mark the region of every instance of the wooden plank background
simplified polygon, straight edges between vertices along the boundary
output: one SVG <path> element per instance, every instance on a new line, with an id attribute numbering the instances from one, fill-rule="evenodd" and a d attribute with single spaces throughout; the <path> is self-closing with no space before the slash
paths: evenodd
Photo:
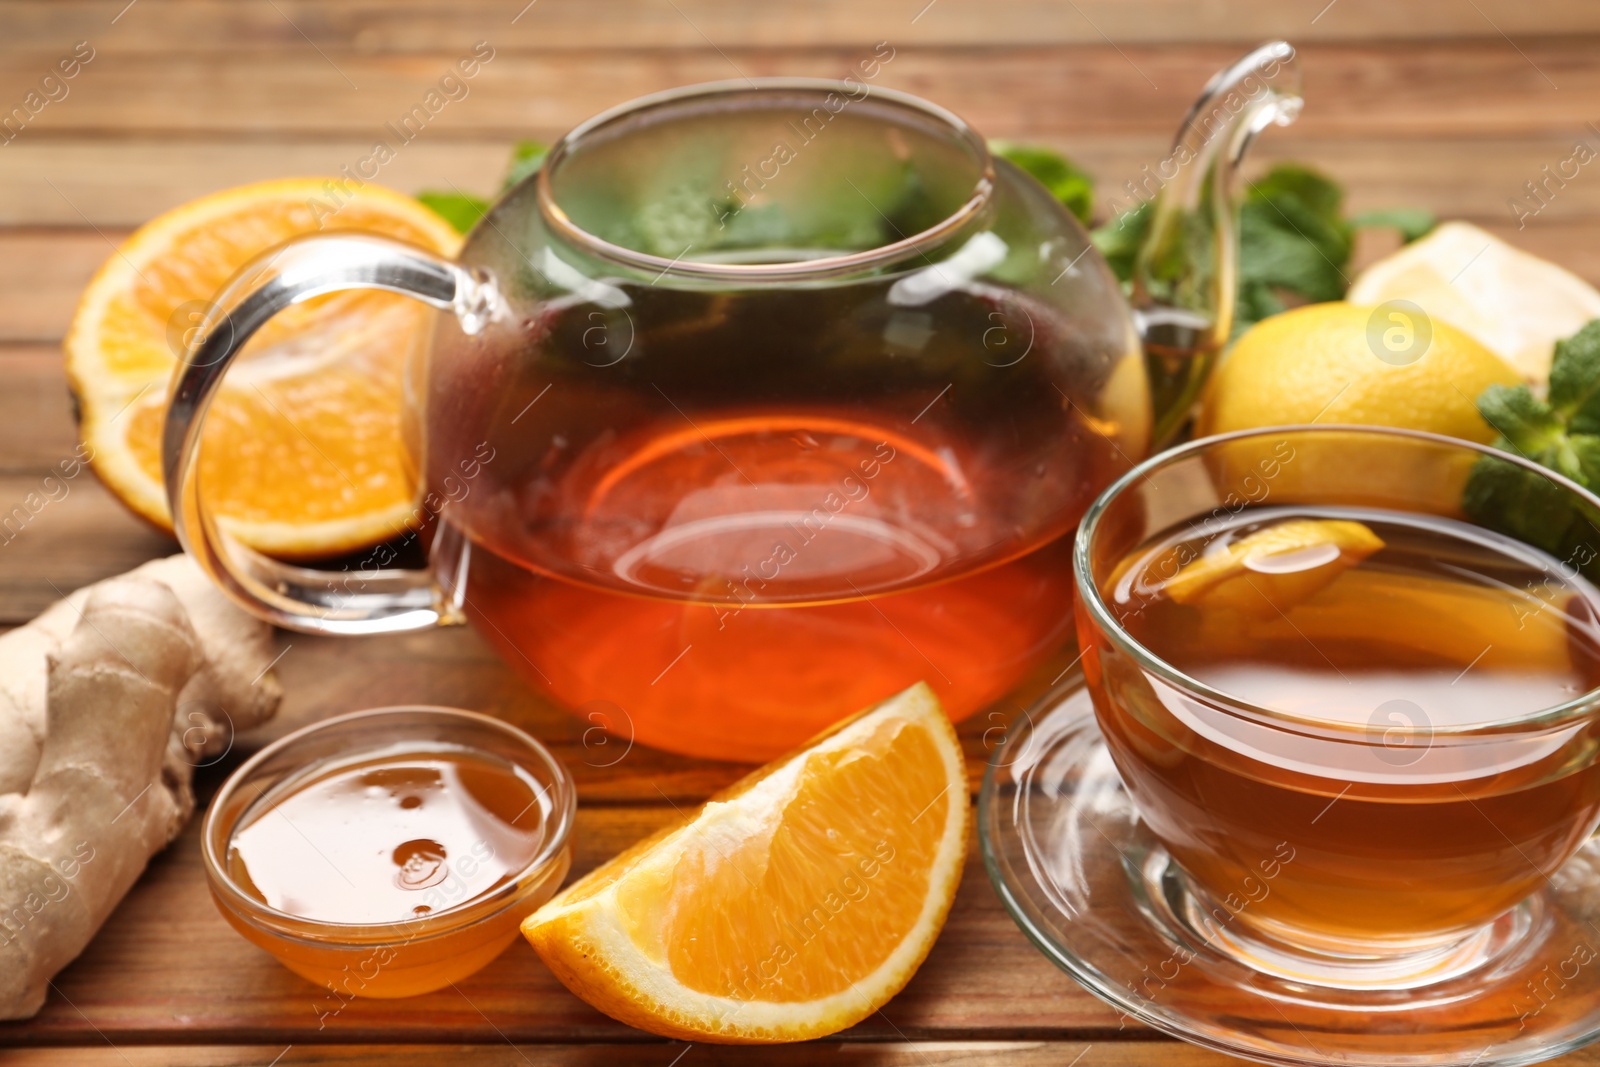
<path id="1" fill-rule="evenodd" d="M 1523 228 L 1507 203 L 1582 140 L 1600 142 L 1600 7 L 1588 0 L 821 0 L 815 3 L 696 0 L 6 0 L 0 3 L 0 114 L 6 113 L 81 41 L 95 56 L 15 138 L 0 145 L 0 512 L 25 496 L 76 443 L 58 348 L 78 293 L 118 240 L 152 215 L 207 191 L 255 179 L 330 172 L 363 156 L 383 125 L 409 110 L 456 59 L 486 40 L 495 57 L 378 179 L 397 188 L 494 189 L 512 140 L 553 137 L 594 112 L 646 92 L 697 81 L 774 74 L 837 75 L 883 40 L 896 50 L 878 81 L 952 106 L 990 136 L 1034 140 L 1066 150 L 1113 189 L 1162 155 L 1171 131 L 1207 75 L 1259 41 L 1283 35 L 1299 48 L 1309 102 L 1299 125 L 1263 136 L 1257 160 L 1308 160 L 1345 182 L 1353 209 L 1413 204 L 1477 222 L 1600 283 L 1600 170 L 1580 172 Z M 0 1061 L 44 1065 L 427 1064 L 464 1059 L 486 1064 L 678 1063 L 689 1051 L 618 1025 L 569 996 L 520 945 L 461 987 L 393 1006 L 356 1001 L 319 1030 L 313 990 L 234 935 L 206 899 L 193 826 L 152 868 L 32 1023 L 0 1025 Z M 1035 954 L 1001 909 L 972 856 L 948 928 L 918 977 L 878 1016 L 829 1042 L 762 1052 L 761 1062 L 1104 1064 L 1223 1062 L 1129 1026 Z M 319 715 L 390 702 L 444 702 L 501 714 L 546 737 L 578 775 L 581 800 L 577 870 L 587 869 L 736 775 L 740 769 L 635 750 L 611 769 L 578 724 L 543 703 L 465 630 L 348 642 L 281 635 L 287 700 L 281 718 L 239 752 Z M 23 622 L 62 592 L 174 549 L 83 475 L 14 539 L 0 543 L 0 626 Z M 748 1053 L 699 1046 L 684 1063 L 750 1063 Z M 975 777 L 987 747 L 982 723 L 963 731 Z M 1583 1052 L 1564 1062 L 1600 1064 Z"/>

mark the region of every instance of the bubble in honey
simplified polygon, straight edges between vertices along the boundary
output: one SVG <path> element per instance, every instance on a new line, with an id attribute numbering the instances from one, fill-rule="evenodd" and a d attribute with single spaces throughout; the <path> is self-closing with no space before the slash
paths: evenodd
<path id="1" fill-rule="evenodd" d="M 442 882 L 448 874 L 445 846 L 430 839 L 412 839 L 396 847 L 392 855 L 393 860 L 400 869 L 395 876 L 395 884 L 405 890 L 419 890 L 429 888 Z"/>

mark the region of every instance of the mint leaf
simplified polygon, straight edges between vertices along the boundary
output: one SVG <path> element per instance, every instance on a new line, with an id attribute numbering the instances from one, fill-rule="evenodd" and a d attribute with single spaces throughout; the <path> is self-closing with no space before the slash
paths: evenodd
<path id="1" fill-rule="evenodd" d="M 1495 445 L 1543 465 L 1592 490 L 1600 487 L 1600 320 L 1594 320 L 1571 337 L 1557 343 L 1549 384 L 1549 403 L 1538 398 L 1528 386 L 1491 386 L 1478 397 L 1478 410 L 1500 435 Z M 1600 578 L 1600 555 L 1592 550 L 1600 541 L 1600 511 L 1563 487 L 1509 461 L 1486 456 L 1474 464 L 1463 493 L 1463 509 L 1469 517 L 1487 527 L 1505 532 L 1578 567 L 1590 578 Z"/>
<path id="2" fill-rule="evenodd" d="M 1322 302 L 1342 299 L 1347 288 L 1346 268 L 1351 256 L 1353 229 L 1343 216 L 1343 191 L 1336 182 L 1314 170 L 1295 164 L 1279 164 L 1249 186 L 1239 214 L 1240 240 L 1239 292 L 1234 315 L 1234 337 L 1256 322 L 1286 309 L 1291 303 Z"/>
<path id="3" fill-rule="evenodd" d="M 1235 336 L 1262 319 L 1281 312 L 1297 303 L 1342 300 L 1348 287 L 1347 273 L 1357 226 L 1392 226 L 1409 242 L 1431 230 L 1435 218 L 1427 211 L 1403 209 L 1367 213 L 1350 220 L 1343 215 L 1344 192 L 1336 181 L 1310 167 L 1283 162 L 1249 185 L 1239 212 L 1239 277 L 1234 319 Z M 1058 153 L 1038 146 L 995 142 L 991 149 L 1034 177 L 1083 221 L 1093 209 L 1092 182 L 1088 173 Z M 1150 225 L 1151 205 L 1147 201 L 1105 222 L 1091 231 L 1092 240 L 1116 276 L 1125 284 L 1131 281 L 1136 260 Z M 1597 403 L 1595 429 L 1600 433 L 1600 407 Z"/>
<path id="4" fill-rule="evenodd" d="M 1346 286 L 1343 268 L 1351 254 L 1347 236 L 1328 225 L 1291 197 L 1244 203 L 1240 213 L 1240 258 L 1239 279 L 1242 285 L 1251 283 L 1291 293 L 1313 303 L 1342 299 Z M 1236 308 L 1236 317 L 1243 318 L 1250 308 Z"/>
<path id="5" fill-rule="evenodd" d="M 1254 323 L 1287 310 L 1287 306 L 1273 286 L 1265 281 L 1257 279 L 1241 279 L 1240 282 L 1235 314 L 1237 320 Z"/>
<path id="6" fill-rule="evenodd" d="M 1478 523 L 1540 549 L 1561 560 L 1570 560 L 1592 578 L 1599 560 L 1592 551 L 1580 550 L 1600 542 L 1600 530 L 1596 526 L 1597 516 L 1566 489 L 1507 460 L 1483 456 L 1471 467 L 1461 502 L 1464 513 Z"/>
<path id="7" fill-rule="evenodd" d="M 1421 209 L 1396 208 L 1375 210 L 1359 214 L 1349 219 L 1353 229 L 1390 228 L 1398 230 L 1404 243 L 1408 244 L 1428 234 L 1437 224 L 1436 216 L 1431 212 Z"/>
<path id="8" fill-rule="evenodd" d="M 1138 254 L 1148 232 L 1152 213 L 1151 204 L 1144 202 L 1091 231 L 1091 239 L 1118 279 L 1125 283 L 1131 281 Z"/>
<path id="9" fill-rule="evenodd" d="M 1342 300 L 1348 288 L 1347 274 L 1356 229 L 1371 226 L 1396 227 L 1408 243 L 1429 232 L 1436 222 L 1431 212 L 1406 209 L 1370 212 L 1348 219 L 1343 214 L 1343 191 L 1334 180 L 1308 167 L 1288 163 L 1277 165 L 1250 186 L 1240 210 L 1240 293 L 1235 315 L 1235 334 L 1262 318 L 1285 309 L 1287 299 L 1314 302 Z"/>
<path id="10" fill-rule="evenodd" d="M 1571 433 L 1600 434 L 1600 319 L 1587 324 L 1571 337 L 1557 342 L 1549 382 L 1550 405 L 1569 421 Z"/>
<path id="11" fill-rule="evenodd" d="M 501 186 L 501 193 L 507 191 L 540 169 L 548 152 L 548 146 L 541 142 L 530 140 L 524 140 L 516 143 L 513 150 L 509 167 Z"/>
<path id="12" fill-rule="evenodd" d="M 1480 414 L 1505 442 L 1503 447 L 1536 459 L 1558 446 L 1566 430 L 1565 423 L 1549 405 L 1535 397 L 1528 386 L 1491 385 L 1480 394 L 1477 404 Z"/>
<path id="13" fill-rule="evenodd" d="M 491 205 L 487 200 L 467 194 L 436 191 L 423 191 L 416 196 L 418 200 L 441 216 L 460 233 L 467 234 L 488 211 Z"/>
<path id="14" fill-rule="evenodd" d="M 1058 153 L 1040 146 L 1005 142 L 993 142 L 991 148 L 994 153 L 1012 163 L 1035 179 L 1083 223 L 1088 224 L 1093 208 L 1093 179 L 1086 171 Z"/>
<path id="15" fill-rule="evenodd" d="M 1331 179 L 1310 168 L 1290 163 L 1283 163 L 1275 166 L 1260 179 L 1250 184 L 1247 195 L 1249 202 L 1291 202 L 1327 227 L 1336 229 L 1345 227 L 1342 213 L 1343 189 Z"/>
<path id="16" fill-rule="evenodd" d="M 1351 256 L 1353 227 L 1342 215 L 1343 193 L 1337 182 L 1307 167 L 1281 163 L 1249 187 L 1239 212 L 1239 288 L 1234 312 L 1235 336 L 1259 320 L 1284 311 L 1292 303 L 1342 300 L 1347 288 L 1346 270 Z M 1119 279 L 1128 282 L 1150 222 L 1151 204 L 1145 202 L 1093 230 L 1093 240 Z"/>
<path id="17" fill-rule="evenodd" d="M 1574 434 L 1568 437 L 1569 448 L 1577 474 L 1571 476 L 1582 485 L 1591 486 L 1600 486 L 1600 436 L 1589 434 Z"/>

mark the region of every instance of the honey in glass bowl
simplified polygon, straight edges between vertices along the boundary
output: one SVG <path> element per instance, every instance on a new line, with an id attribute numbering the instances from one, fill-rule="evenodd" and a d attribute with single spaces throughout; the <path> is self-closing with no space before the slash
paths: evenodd
<path id="1" fill-rule="evenodd" d="M 396 708 L 357 713 L 310 726 L 264 749 L 229 778 L 208 813 L 203 834 L 207 874 L 215 901 L 233 927 L 297 973 L 328 990 L 334 1007 L 350 996 L 401 997 L 440 988 L 481 969 L 515 939 L 519 922 L 555 893 L 570 866 L 569 836 L 575 797 L 570 779 L 557 761 L 529 735 L 495 719 L 443 708 Z"/>

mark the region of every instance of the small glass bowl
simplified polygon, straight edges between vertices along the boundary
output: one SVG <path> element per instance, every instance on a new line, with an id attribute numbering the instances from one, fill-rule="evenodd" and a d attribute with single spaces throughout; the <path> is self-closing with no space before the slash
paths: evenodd
<path id="1" fill-rule="evenodd" d="M 539 742 L 521 730 L 485 715 L 442 707 L 410 706 L 375 709 L 344 715 L 305 727 L 262 749 L 229 777 L 207 811 L 202 830 L 202 854 L 211 895 L 227 921 L 247 939 L 265 949 L 291 970 L 343 999 L 352 996 L 398 998 L 436 990 L 468 976 L 489 963 L 516 938 L 520 922 L 556 893 L 571 866 L 570 836 L 576 804 L 576 788 L 562 764 Z M 233 835 L 259 801 L 287 781 L 304 778 L 320 764 L 347 761 L 363 753 L 402 750 L 409 743 L 419 747 L 458 746 L 507 761 L 529 775 L 546 796 L 544 838 L 535 856 L 509 881 L 489 891 L 419 918 L 388 923 L 354 924 L 314 920 L 280 911 L 245 891 L 229 872 L 228 853 Z"/>

